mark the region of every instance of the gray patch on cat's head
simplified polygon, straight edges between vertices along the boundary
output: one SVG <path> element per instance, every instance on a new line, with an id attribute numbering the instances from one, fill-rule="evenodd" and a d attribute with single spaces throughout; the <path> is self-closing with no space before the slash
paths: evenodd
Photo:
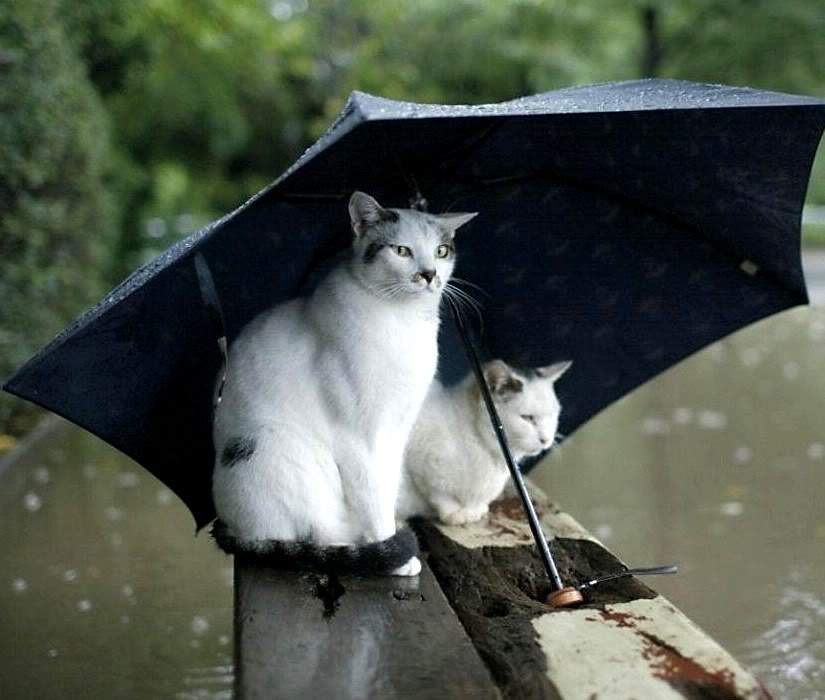
<path id="1" fill-rule="evenodd" d="M 492 392 L 502 398 L 506 398 L 522 391 L 524 387 L 524 383 L 504 361 L 500 360 L 494 360 L 485 364 L 484 371 L 484 376 Z"/>
<path id="2" fill-rule="evenodd" d="M 237 465 L 239 462 L 247 460 L 254 454 L 256 446 L 256 440 L 252 437 L 236 437 L 227 441 L 221 454 L 221 465 L 226 468 L 231 468 Z"/>
<path id="3" fill-rule="evenodd" d="M 456 256 L 453 241 L 456 229 L 474 218 L 475 214 L 462 213 L 432 214 L 411 209 L 390 209 L 384 207 L 368 194 L 356 191 L 349 200 L 349 211 L 354 237 L 352 245 L 353 257 L 352 272 L 370 289 L 380 296 L 400 302 L 413 298 L 421 299 L 430 298 L 437 304 L 441 293 L 452 275 Z M 422 298 L 421 293 L 436 295 Z"/>

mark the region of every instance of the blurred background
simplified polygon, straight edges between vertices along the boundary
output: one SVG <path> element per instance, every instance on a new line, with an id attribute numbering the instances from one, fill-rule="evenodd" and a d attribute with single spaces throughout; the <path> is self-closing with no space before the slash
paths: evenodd
<path id="1" fill-rule="evenodd" d="M 278 176 L 327 128 L 353 89 L 419 102 L 482 103 L 578 84 L 646 77 L 669 77 L 825 96 L 825 4 L 820 0 L 387 0 L 5 0 L 0 6 L 0 378 L 7 375 L 124 277 L 181 237 L 234 208 Z M 784 314 L 722 341 L 665 374 L 590 422 L 539 467 L 536 479 L 631 565 L 680 562 L 679 578 L 652 582 L 758 672 L 779 698 L 825 698 L 825 503 L 825 427 L 822 423 L 825 311 L 814 306 Z M 58 683 L 68 697 L 230 697 L 231 679 L 231 565 L 203 536 L 193 541 L 190 515 L 163 485 L 91 436 L 63 426 L 37 442 L 24 436 L 42 417 L 30 405 L 0 393 L 0 559 L 0 615 L 10 633 L 0 638 L 0 696 L 46 698 Z M 825 303 L 825 158 L 820 147 L 809 190 L 803 226 L 806 271 L 814 302 Z"/>
<path id="2" fill-rule="evenodd" d="M 492 102 L 575 84 L 649 77 L 673 77 L 825 96 L 825 7 L 820 0 L 691 0 L 659 3 L 639 0 L 395 0 L 379 3 L 362 0 L 83 0 L 4 0 L 0 14 L 0 294 L 0 376 L 6 376 L 68 322 L 131 271 L 181 237 L 234 208 L 280 174 L 328 126 L 353 89 L 414 101 L 453 103 Z M 819 159 L 811 185 L 806 240 L 825 242 L 825 191 L 825 164 Z M 21 433 L 22 402 L 0 395 L 0 432 Z"/>

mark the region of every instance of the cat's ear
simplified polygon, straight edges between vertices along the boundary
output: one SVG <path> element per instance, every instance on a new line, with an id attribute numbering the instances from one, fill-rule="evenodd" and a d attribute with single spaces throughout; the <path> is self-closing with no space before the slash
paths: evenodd
<path id="1" fill-rule="evenodd" d="M 478 211 L 473 213 L 447 213 L 438 215 L 438 219 L 443 226 L 453 234 L 454 234 L 457 229 L 470 221 L 478 215 Z"/>
<path id="2" fill-rule="evenodd" d="M 380 223 L 398 221 L 398 214 L 394 211 L 383 208 L 372 196 L 356 190 L 352 195 L 349 201 L 349 212 L 353 231 L 356 237 L 363 235 L 367 229 Z"/>
<path id="3" fill-rule="evenodd" d="M 561 361 L 545 367 L 541 367 L 536 369 L 537 376 L 548 379 L 553 382 L 557 381 L 572 365 L 573 361 Z"/>
<path id="4" fill-rule="evenodd" d="M 512 370 L 506 363 L 501 360 L 493 360 L 485 365 L 484 370 L 484 376 L 492 392 L 501 397 L 506 397 L 522 391 L 524 387 L 523 381 L 514 375 Z"/>

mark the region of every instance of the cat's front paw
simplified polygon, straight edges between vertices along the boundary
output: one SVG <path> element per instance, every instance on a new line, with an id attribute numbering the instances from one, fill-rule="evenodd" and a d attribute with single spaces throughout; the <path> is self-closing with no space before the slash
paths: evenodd
<path id="1" fill-rule="evenodd" d="M 405 564 L 391 572 L 391 575 L 400 576 L 415 576 L 419 574 L 422 568 L 421 563 L 418 557 L 413 556 Z"/>
<path id="2" fill-rule="evenodd" d="M 448 512 L 443 512 L 439 514 L 439 518 L 444 524 L 453 525 L 462 525 L 476 522 L 483 518 L 488 512 L 487 505 L 475 508 L 461 508 Z"/>

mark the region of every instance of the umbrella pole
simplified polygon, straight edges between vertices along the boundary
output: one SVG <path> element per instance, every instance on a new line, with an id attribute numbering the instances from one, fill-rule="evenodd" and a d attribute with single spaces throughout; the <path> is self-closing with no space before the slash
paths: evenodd
<path id="1" fill-rule="evenodd" d="M 481 390 L 485 405 L 500 447 L 511 476 L 525 511 L 530 528 L 545 568 L 553 584 L 555 591 L 547 600 L 552 604 L 561 605 L 576 604 L 584 599 L 575 589 L 563 585 L 556 563 L 542 529 L 522 476 L 513 458 L 505 432 L 491 395 L 478 358 L 466 327 L 457 310 L 453 308 L 453 319 L 458 329 Z"/>

